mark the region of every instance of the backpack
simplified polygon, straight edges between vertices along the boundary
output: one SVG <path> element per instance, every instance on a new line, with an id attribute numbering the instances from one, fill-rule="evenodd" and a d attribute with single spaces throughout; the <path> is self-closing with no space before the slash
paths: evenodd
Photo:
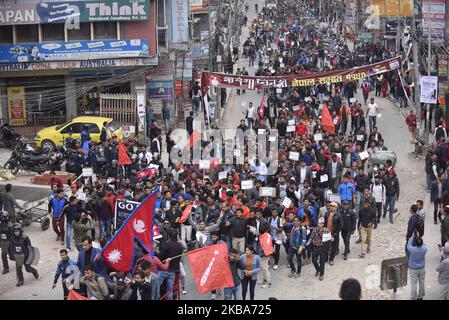
<path id="1" fill-rule="evenodd" d="M 418 214 L 418 219 L 416 223 L 415 230 L 413 231 L 416 231 L 420 237 L 423 237 L 424 233 L 424 219 L 420 216 Z"/>

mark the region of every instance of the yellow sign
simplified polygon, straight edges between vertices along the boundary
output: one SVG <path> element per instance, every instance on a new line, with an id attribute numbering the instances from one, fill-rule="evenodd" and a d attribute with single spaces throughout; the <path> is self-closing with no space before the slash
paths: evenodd
<path id="1" fill-rule="evenodd" d="M 8 99 L 8 103 L 9 123 L 12 125 L 26 125 L 26 110 L 25 87 L 10 87 L 7 89 Z"/>
<path id="2" fill-rule="evenodd" d="M 371 0 L 371 13 L 373 16 L 394 17 L 411 17 L 414 13 L 413 0 Z"/>

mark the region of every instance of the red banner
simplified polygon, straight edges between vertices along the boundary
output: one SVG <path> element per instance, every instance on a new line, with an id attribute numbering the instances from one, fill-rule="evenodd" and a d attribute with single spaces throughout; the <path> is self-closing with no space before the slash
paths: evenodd
<path id="1" fill-rule="evenodd" d="M 274 248 L 271 235 L 267 231 L 259 236 L 259 241 L 262 248 L 264 252 L 265 256 L 269 256 L 273 254 L 274 252 Z"/>
<path id="2" fill-rule="evenodd" d="M 402 64 L 400 56 L 391 59 L 365 66 L 356 67 L 349 69 L 336 70 L 306 75 L 295 75 L 268 77 L 245 76 L 220 73 L 203 72 L 201 80 L 202 91 L 204 95 L 208 91 L 210 86 L 248 90 L 258 90 L 269 87 L 281 88 L 288 87 L 301 87 L 322 84 L 340 83 L 342 82 L 363 79 L 375 75 L 387 72 L 401 68 Z"/>

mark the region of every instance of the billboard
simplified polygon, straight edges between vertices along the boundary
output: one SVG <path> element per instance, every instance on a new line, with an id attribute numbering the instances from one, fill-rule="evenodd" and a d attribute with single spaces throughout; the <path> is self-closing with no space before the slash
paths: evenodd
<path id="1" fill-rule="evenodd" d="M 132 40 L 112 40 L 90 41 L 68 42 L 41 43 L 22 45 L 0 45 L 0 63 L 23 62 L 63 61 L 76 60 L 92 60 L 101 59 L 122 58 L 149 57 L 148 45 L 148 41 L 141 39 L 134 39 Z"/>
<path id="2" fill-rule="evenodd" d="M 8 106 L 9 122 L 13 125 L 26 125 L 26 110 L 25 87 L 8 87 L 7 90 L 8 102 Z"/>
<path id="3" fill-rule="evenodd" d="M 433 39 L 440 39 L 442 43 L 445 43 L 446 30 L 445 25 L 445 11 L 446 9 L 445 4 L 445 0 L 423 0 L 422 9 L 422 23 L 423 37 L 427 39 L 429 32 L 430 27 L 430 34 Z"/>
<path id="4" fill-rule="evenodd" d="M 189 6 L 189 2 L 185 0 L 172 0 L 171 5 L 172 3 L 172 43 L 187 43 L 189 40 L 189 26 L 188 22 Z"/>
<path id="5" fill-rule="evenodd" d="M 372 14 L 376 16 L 391 17 L 399 17 L 397 16 L 406 17 L 412 17 L 414 13 L 413 0 L 371 0 L 371 6 Z"/>
<path id="6" fill-rule="evenodd" d="M 150 0 L 89 0 L 85 1 L 49 2 L 13 4 L 0 4 L 0 25 L 55 23 L 69 23 L 115 21 L 138 21 L 149 20 L 150 16 Z"/>
<path id="7" fill-rule="evenodd" d="M 149 99 L 158 99 L 164 102 L 171 103 L 173 103 L 174 99 L 173 98 L 173 82 L 171 81 L 160 81 L 162 82 L 155 81 L 151 81 L 149 82 L 148 83 L 148 95 Z"/>

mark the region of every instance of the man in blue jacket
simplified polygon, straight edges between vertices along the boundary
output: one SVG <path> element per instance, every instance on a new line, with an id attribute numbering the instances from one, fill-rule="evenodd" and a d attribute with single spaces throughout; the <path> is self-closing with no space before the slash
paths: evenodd
<path id="1" fill-rule="evenodd" d="M 60 253 L 61 260 L 58 261 L 52 288 L 53 289 L 55 288 L 60 277 L 62 278 L 62 284 L 64 300 L 67 300 L 68 293 L 68 289 L 65 280 L 75 271 L 74 266 L 76 266 L 76 261 L 75 261 L 68 256 L 68 252 L 66 249 L 62 249 L 61 248 Z"/>
<path id="2" fill-rule="evenodd" d="M 78 259 L 76 264 L 80 271 L 80 275 L 84 275 L 85 268 L 90 265 L 94 267 L 96 274 L 98 274 L 106 279 L 109 279 L 108 271 L 105 265 L 101 256 L 101 250 L 96 248 L 92 246 L 92 240 L 88 235 L 82 239 L 82 244 L 83 250 L 79 251 Z"/>
<path id="3" fill-rule="evenodd" d="M 338 191 L 340 198 L 341 202 L 346 201 L 348 201 L 351 205 L 354 203 L 355 191 L 355 187 L 353 183 L 349 181 L 348 173 L 347 173 L 343 176 L 343 180 L 339 187 Z"/>
<path id="4" fill-rule="evenodd" d="M 301 270 L 301 258 L 302 252 L 305 248 L 307 232 L 306 228 L 302 224 L 302 220 L 298 217 L 294 217 L 294 225 L 291 232 L 290 245 L 288 253 L 288 262 L 290 266 L 291 270 L 289 277 L 294 277 L 296 278 L 300 276 Z M 297 267 L 296 269 L 293 262 L 293 258 L 296 254 Z"/>
<path id="5" fill-rule="evenodd" d="M 412 237 L 408 240 L 407 247 L 410 254 L 409 257 L 408 267 L 410 272 L 411 292 L 411 300 L 422 300 L 425 294 L 425 257 L 427 250 L 427 246 L 423 242 L 422 237 Z M 419 283 L 419 292 L 417 295 L 417 283 Z"/>
<path id="6" fill-rule="evenodd" d="M 56 196 L 49 201 L 48 212 L 51 213 L 53 209 L 52 222 L 53 229 L 57 235 L 56 241 L 61 241 L 61 245 L 64 245 L 64 236 L 65 232 L 64 227 L 64 223 L 65 221 L 63 213 L 64 209 L 68 203 L 66 199 L 63 196 L 65 192 L 61 189 L 56 190 Z"/>

